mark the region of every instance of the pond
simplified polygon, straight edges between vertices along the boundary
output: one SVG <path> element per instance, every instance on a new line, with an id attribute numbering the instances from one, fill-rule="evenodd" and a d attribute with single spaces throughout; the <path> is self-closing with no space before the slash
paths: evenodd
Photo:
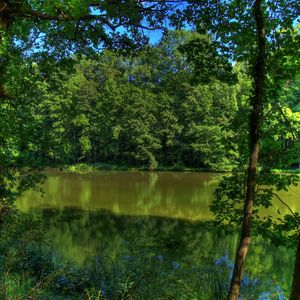
<path id="1" fill-rule="evenodd" d="M 84 174 L 67 173 L 52 169 L 47 171 L 48 179 L 44 186 L 45 195 L 32 191 L 28 192 L 17 203 L 18 208 L 23 212 L 35 218 L 39 217 L 46 222 L 53 220 L 55 225 L 47 233 L 51 246 L 62 255 L 79 265 L 83 265 L 89 258 L 97 256 L 108 257 L 113 260 L 145 251 L 149 251 L 160 259 L 168 259 L 179 266 L 200 266 L 204 264 L 214 264 L 224 257 L 232 262 L 239 236 L 216 232 L 204 222 L 212 219 L 212 215 L 209 210 L 209 206 L 220 175 L 211 173 L 156 172 L 119 172 L 107 171 Z M 294 260 L 294 249 L 288 249 L 274 246 L 260 237 L 255 237 L 251 246 L 246 271 L 249 276 L 271 276 L 273 281 L 277 284 L 290 284 Z M 300 211 L 300 204 L 298 200 L 300 192 L 299 185 L 281 197 L 289 197 L 289 202 L 294 210 Z M 286 207 L 278 207 L 284 214 Z"/>

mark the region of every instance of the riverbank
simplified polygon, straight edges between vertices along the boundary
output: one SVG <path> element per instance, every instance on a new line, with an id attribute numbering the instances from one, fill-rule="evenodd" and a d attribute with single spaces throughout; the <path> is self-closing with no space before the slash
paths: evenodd
<path id="1" fill-rule="evenodd" d="M 101 254 L 91 257 L 81 266 L 74 264 L 58 254 L 54 249 L 49 247 L 42 237 L 43 233 L 38 221 L 33 221 L 25 218 L 20 220 L 15 226 L 5 231 L 4 237 L 0 243 L 1 252 L 0 267 L 0 293 L 1 299 L 39 299 L 43 300 L 62 299 L 112 300 L 127 299 L 147 299 L 151 300 L 162 299 L 186 300 L 191 299 L 223 299 L 228 289 L 233 263 L 226 254 L 215 259 L 207 260 L 205 264 L 189 266 L 162 252 L 156 254 L 153 248 L 145 248 L 141 251 L 134 250 L 116 257 L 108 257 Z M 289 286 L 283 285 L 269 276 L 254 277 L 246 273 L 242 282 L 241 296 L 250 299 L 258 299 L 267 298 L 271 295 L 283 297 L 288 294 Z M 22 236 L 16 240 L 15 236 Z M 47 227 L 52 227 L 51 222 Z"/>
<path id="2" fill-rule="evenodd" d="M 232 171 L 233 166 L 229 167 L 226 169 L 213 169 L 197 168 L 187 167 L 183 165 L 177 164 L 170 166 L 159 166 L 153 170 L 149 170 L 149 167 L 145 166 L 137 166 L 122 164 L 95 163 L 95 164 L 78 163 L 78 164 L 65 165 L 61 166 L 57 166 L 60 170 L 69 172 L 80 173 L 86 173 L 100 171 L 147 171 L 164 172 L 168 171 L 173 172 L 171 171 L 178 172 L 193 172 L 216 173 L 227 173 Z M 282 173 L 299 174 L 300 177 L 300 167 L 295 169 L 275 169 L 271 172 L 278 173 Z"/>
<path id="3" fill-rule="evenodd" d="M 273 171 L 274 173 L 278 173 L 293 174 L 299 174 L 300 177 L 300 168 L 296 168 L 294 169 L 274 169 Z"/>
<path id="4" fill-rule="evenodd" d="M 204 219 L 214 187 L 209 179 L 214 178 L 214 174 L 164 172 L 160 173 L 142 172 L 99 172 L 95 174 L 79 175 L 56 170 L 51 170 L 45 188 L 45 196 L 39 200 L 32 194 L 27 195 L 27 201 L 23 202 L 28 218 L 24 225 L 20 220 L 20 230 L 15 230 L 6 246 L 1 243 L 0 269 L 4 279 L 1 288 L 6 294 L 6 298 L 17 299 L 23 297 L 34 299 L 87 299 L 91 300 L 118 299 L 181 299 L 221 299 L 225 296 L 230 279 L 235 239 L 219 233 L 213 233 L 214 226 L 202 229 L 192 220 L 196 217 Z M 288 296 L 291 280 L 288 272 L 292 269 L 292 254 L 288 250 L 272 249 L 270 244 L 262 238 L 263 245 L 254 244 L 257 253 L 266 253 L 262 256 L 248 257 L 249 264 L 243 284 L 242 296 L 248 299 Z M 45 242 L 38 240 L 39 234 L 49 233 L 51 229 L 52 233 Z M 37 209 L 37 214 L 33 214 L 34 202 L 42 204 Z M 264 269 L 258 273 L 256 268 L 262 265 Z M 32 224 L 32 220 L 39 219 L 41 223 Z M 3 232 L 2 238 L 8 233 Z M 159 212 L 160 216 L 153 216 Z"/>
<path id="5" fill-rule="evenodd" d="M 138 166 L 123 164 L 117 164 L 99 163 L 91 164 L 81 163 L 76 164 L 59 166 L 57 167 L 63 171 L 78 173 L 84 173 L 107 170 L 108 171 L 148 171 L 163 172 L 167 171 L 182 172 L 198 172 L 217 173 L 221 173 L 230 172 L 232 168 L 224 169 L 214 169 L 197 168 L 187 167 L 181 164 L 177 164 L 170 166 L 159 166 L 155 169 L 151 169 L 147 166 Z"/>

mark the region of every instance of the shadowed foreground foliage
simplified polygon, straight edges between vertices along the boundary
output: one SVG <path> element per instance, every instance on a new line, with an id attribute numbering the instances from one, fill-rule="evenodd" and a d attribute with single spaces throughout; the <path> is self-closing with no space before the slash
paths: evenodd
<path id="1" fill-rule="evenodd" d="M 66 210 L 61 212 L 55 211 L 44 212 L 50 217 L 34 221 L 30 218 L 23 216 L 22 221 L 5 233 L 5 239 L 0 243 L 1 253 L 1 287 L 2 299 L 66 299 L 198 299 L 224 299 L 228 288 L 233 265 L 228 256 L 224 255 L 214 259 L 208 250 L 212 247 L 217 247 L 226 245 L 226 235 L 220 234 L 220 245 L 208 244 L 205 238 L 206 232 L 213 229 L 209 223 L 203 224 L 178 220 L 168 221 L 164 218 L 112 216 L 106 213 L 83 213 L 79 211 Z M 62 221 L 73 226 L 73 239 L 78 231 L 77 226 L 89 226 L 96 234 L 95 238 L 104 242 L 113 236 L 125 226 L 127 235 L 120 234 L 119 239 L 124 240 L 119 252 L 105 253 L 99 251 L 99 255 L 87 258 L 83 265 L 76 264 L 59 255 L 46 241 L 42 232 L 44 227 L 51 227 L 56 230 L 63 228 Z M 267 273 L 249 269 L 243 281 L 241 295 L 243 299 L 284 299 L 288 288 Z M 204 228 L 203 233 L 198 234 L 194 246 L 202 242 L 207 250 L 205 263 L 188 261 L 196 254 L 188 251 L 187 247 L 194 247 L 187 241 L 194 237 L 193 232 L 199 232 L 199 228 Z M 107 235 L 99 230 L 109 221 L 111 230 Z M 156 229 L 160 234 L 159 238 L 150 234 Z M 140 234 L 134 237 L 138 226 Z M 176 252 L 182 252 L 183 257 L 177 256 Z M 163 226 L 164 230 L 157 230 Z M 100 239 L 101 234 L 105 236 Z"/>

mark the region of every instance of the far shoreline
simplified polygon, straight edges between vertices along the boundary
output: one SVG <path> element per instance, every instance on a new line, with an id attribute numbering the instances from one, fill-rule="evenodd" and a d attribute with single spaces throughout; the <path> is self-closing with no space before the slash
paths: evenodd
<path id="1" fill-rule="evenodd" d="M 104 171 L 115 171 L 138 172 L 176 172 L 199 173 L 216 173 L 223 174 L 232 172 L 233 167 L 229 167 L 228 169 L 215 169 L 201 168 L 189 167 L 181 165 L 165 166 L 159 166 L 154 169 L 150 169 L 146 166 L 141 166 L 122 164 L 96 163 L 75 163 L 77 164 L 52 165 L 46 166 L 46 169 L 59 169 L 60 171 L 67 172 L 77 173 L 81 174 L 86 173 L 90 173 Z M 292 174 L 298 174 L 300 177 L 300 168 L 292 169 L 275 169 L 271 171 L 275 173 Z"/>

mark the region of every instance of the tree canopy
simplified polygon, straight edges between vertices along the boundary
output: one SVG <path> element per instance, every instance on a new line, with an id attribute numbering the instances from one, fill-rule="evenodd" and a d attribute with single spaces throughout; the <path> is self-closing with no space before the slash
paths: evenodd
<path id="1" fill-rule="evenodd" d="M 299 106 L 297 99 L 299 92 L 293 82 L 299 67 L 299 28 L 295 27 L 299 13 L 299 3 L 290 0 L 220 1 L 141 1 L 137 0 L 117 1 L 112 0 L 100 1 L 34 1 L 9 0 L 0 2 L 0 88 L 1 110 L 0 193 L 1 211 L 5 211 L 25 189 L 36 186 L 44 178 L 35 172 L 47 161 L 66 162 L 109 160 L 147 164 L 149 169 L 155 169 L 159 163 L 174 164 L 187 164 L 210 168 L 235 164 L 236 170 L 232 178 L 224 178 L 216 192 L 216 200 L 211 206 L 221 224 L 242 224 L 241 240 L 238 248 L 229 299 L 237 299 L 245 260 L 251 238 L 252 229 L 261 231 L 262 226 L 272 229 L 277 241 L 286 229 L 299 237 L 299 216 L 293 212 L 276 222 L 270 218 L 260 219 L 258 208 L 272 206 L 275 192 L 297 182 L 297 177 L 273 170 L 298 162 Z M 181 28 L 191 26 L 199 34 L 170 33 L 156 46 L 143 49 L 149 40 L 148 30 L 160 30 L 166 33 L 166 28 Z"/>

